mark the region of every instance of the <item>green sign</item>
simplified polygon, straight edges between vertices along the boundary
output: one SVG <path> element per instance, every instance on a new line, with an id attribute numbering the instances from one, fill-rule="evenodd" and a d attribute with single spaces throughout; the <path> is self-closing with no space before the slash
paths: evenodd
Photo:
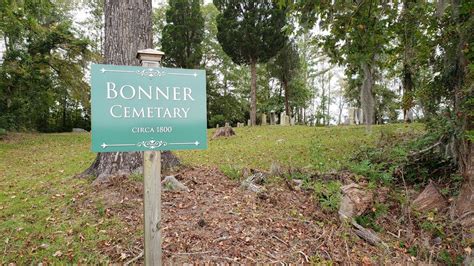
<path id="1" fill-rule="evenodd" d="M 96 152 L 167 150 L 207 149 L 206 90 L 205 71 L 201 70 L 123 66 L 93 64 L 91 73 L 92 101 L 92 150 Z"/>

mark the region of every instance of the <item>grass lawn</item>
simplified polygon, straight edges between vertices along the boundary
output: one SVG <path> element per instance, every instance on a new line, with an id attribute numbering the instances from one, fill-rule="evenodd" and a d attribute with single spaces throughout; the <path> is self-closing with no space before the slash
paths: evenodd
<path id="1" fill-rule="evenodd" d="M 72 207 L 78 197 L 92 191 L 90 180 L 76 179 L 71 177 L 88 167 L 96 155 L 90 151 L 90 134 L 67 134 L 11 134 L 7 140 L 0 142 L 0 264 L 15 262 L 20 264 L 46 262 L 107 262 L 108 258 L 98 251 L 97 247 L 107 242 L 111 236 L 110 232 L 120 233 L 123 222 L 116 218 L 105 215 L 101 203 L 92 199 L 96 205 L 96 211 L 82 211 Z M 356 126 L 321 128 L 300 126 L 290 127 L 271 126 L 248 128 L 236 128 L 237 136 L 225 139 L 210 140 L 208 151 L 181 151 L 177 153 L 185 164 L 190 165 L 249 167 L 267 170 L 274 160 L 285 166 L 306 167 L 321 171 L 326 171 L 343 167 L 354 152 L 362 145 L 374 145 L 382 131 L 392 132 L 423 131 L 423 126 L 419 124 L 397 125 L 374 126 L 372 134 L 366 135 L 364 127 Z M 210 138 L 215 130 L 211 129 L 208 133 Z"/>
<path id="2" fill-rule="evenodd" d="M 262 169 L 269 169 L 273 160 L 284 166 L 289 166 L 299 168 L 305 167 L 321 171 L 337 170 L 344 166 L 356 150 L 363 146 L 369 146 L 375 144 L 382 132 L 388 133 L 403 132 L 420 132 L 424 129 L 422 124 L 395 124 L 393 125 L 373 126 L 372 134 L 366 134 L 365 126 L 317 127 L 298 126 L 290 127 L 275 126 L 234 128 L 236 135 L 230 138 L 221 138 L 210 140 L 215 129 L 208 130 L 209 148 L 204 151 L 186 151 L 178 152 L 178 157 L 182 159 L 185 164 L 196 165 L 246 167 Z"/>

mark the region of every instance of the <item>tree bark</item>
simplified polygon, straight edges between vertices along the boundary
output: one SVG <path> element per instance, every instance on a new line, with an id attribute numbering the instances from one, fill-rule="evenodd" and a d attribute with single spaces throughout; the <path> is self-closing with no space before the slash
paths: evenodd
<path id="1" fill-rule="evenodd" d="M 105 17 L 105 34 L 104 51 L 106 64 L 123 65 L 139 65 L 139 61 L 136 57 L 137 50 L 149 48 L 153 47 L 152 28 L 152 0 L 132 0 L 124 1 L 106 0 L 104 9 Z"/>
<path id="2" fill-rule="evenodd" d="M 328 91 L 327 108 L 327 121 L 326 125 L 329 126 L 330 124 L 330 113 L 331 95 L 331 81 L 332 75 L 330 71 L 328 74 L 329 81 L 328 79 Z"/>
<path id="3" fill-rule="evenodd" d="M 370 131 L 372 125 L 374 121 L 374 98 L 372 92 L 374 82 L 373 81 L 373 71 L 370 66 L 367 62 L 363 62 L 361 65 L 362 70 L 364 75 L 363 82 L 360 93 L 361 101 L 361 105 L 363 112 L 363 116 L 365 123 L 367 127 L 367 131 Z"/>
<path id="4" fill-rule="evenodd" d="M 256 94 L 256 81 L 257 77 L 256 70 L 256 61 L 254 60 L 253 59 L 250 65 L 251 75 L 251 94 L 250 92 L 251 98 L 251 106 L 250 115 L 251 125 L 254 126 L 256 125 L 256 101 L 257 103 Z"/>
<path id="5" fill-rule="evenodd" d="M 290 109 L 289 104 L 289 96 L 288 85 L 288 81 L 286 80 L 285 79 L 282 83 L 284 91 L 285 103 L 285 109 L 286 115 L 290 116 L 291 117 Z"/>
<path id="6" fill-rule="evenodd" d="M 463 238 L 468 239 L 472 239 L 474 226 L 474 214 L 472 210 L 472 203 L 474 199 L 474 144 L 462 134 L 456 134 L 454 140 L 455 156 L 460 172 L 464 178 L 464 182 L 460 190 L 460 194 L 454 204 L 454 209 L 457 219 L 462 226 L 464 231 Z M 453 15 L 453 19 L 456 24 L 456 32 L 459 34 L 456 55 L 456 61 L 454 91 L 454 109 L 456 116 L 457 131 L 462 133 L 474 130 L 474 124 L 470 112 L 463 106 L 472 94 L 474 87 L 472 84 L 465 84 L 469 63 L 463 51 L 467 45 L 465 33 L 461 28 L 462 19 L 459 14 L 461 1 L 455 0 L 452 1 Z M 465 260 L 466 266 L 474 261 L 474 255 L 470 254 Z"/>
<path id="7" fill-rule="evenodd" d="M 402 80 L 403 88 L 402 104 L 404 120 L 406 122 L 411 122 L 408 115 L 409 112 L 413 106 L 413 95 L 414 87 L 412 65 L 412 61 L 414 57 L 413 52 L 413 27 L 417 25 L 411 25 L 415 22 L 409 14 L 410 10 L 410 6 L 411 0 L 403 2 L 402 13 L 402 18 L 404 22 L 404 35 L 402 39 L 404 43 Z"/>
<path id="8" fill-rule="evenodd" d="M 139 60 L 135 57 L 138 50 L 153 47 L 152 28 L 152 0 L 130 0 L 126 1 L 106 0 L 104 9 L 105 19 L 105 31 L 104 52 L 106 64 L 121 65 L 139 65 Z M 96 158 L 90 167 L 79 176 L 92 176 L 97 177 L 96 182 L 102 182 L 108 180 L 109 176 L 122 175 L 129 175 L 133 173 L 142 173 L 143 169 L 143 152 L 108 152 L 106 153 L 98 153 Z M 166 160 L 174 162 L 178 162 L 176 158 L 168 151 L 162 157 L 162 161 Z"/>

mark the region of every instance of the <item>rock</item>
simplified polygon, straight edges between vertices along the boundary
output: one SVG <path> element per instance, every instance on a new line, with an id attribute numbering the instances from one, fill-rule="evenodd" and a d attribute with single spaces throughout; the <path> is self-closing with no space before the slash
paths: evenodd
<path id="1" fill-rule="evenodd" d="M 190 190 L 183 184 L 179 181 L 173 176 L 166 176 L 164 180 L 162 182 L 163 190 L 168 191 L 185 191 L 189 192 Z"/>
<path id="2" fill-rule="evenodd" d="M 200 219 L 197 224 L 198 224 L 199 227 L 203 227 L 207 225 L 207 224 L 204 219 Z"/>
<path id="3" fill-rule="evenodd" d="M 373 202 L 374 196 L 372 191 L 366 189 L 358 184 L 354 183 L 350 183 L 341 187 L 342 195 L 341 203 L 339 210 L 339 214 L 341 218 L 352 218 L 361 215 L 371 204 Z"/>
<path id="4" fill-rule="evenodd" d="M 252 173 L 250 169 L 248 168 L 244 168 L 246 167 L 242 168 L 241 173 L 243 178 L 248 178 L 251 174 L 252 176 Z"/>
<path id="5" fill-rule="evenodd" d="M 162 151 L 161 154 L 161 164 L 162 170 L 172 170 L 180 166 L 181 164 L 179 158 L 170 151 Z"/>
<path id="6" fill-rule="evenodd" d="M 442 244 L 442 240 L 439 236 L 431 240 L 433 246 L 438 246 Z"/>
<path id="7" fill-rule="evenodd" d="M 257 172 L 248 177 L 241 183 L 241 187 L 247 190 L 251 191 L 255 193 L 261 193 L 265 191 L 265 188 L 261 185 L 263 184 L 266 177 L 266 174 L 265 174 L 261 172 Z"/>
<path id="8" fill-rule="evenodd" d="M 266 191 L 266 190 L 263 186 L 257 185 L 253 183 L 243 183 L 241 187 L 245 189 L 255 193 L 260 194 Z"/>
<path id="9" fill-rule="evenodd" d="M 262 114 L 261 117 L 261 124 L 262 126 L 267 125 L 267 118 L 266 114 Z"/>
<path id="10" fill-rule="evenodd" d="M 425 212 L 435 210 L 442 211 L 446 209 L 448 205 L 447 201 L 444 197 L 439 191 L 431 180 L 430 183 L 417 197 L 413 202 L 412 205 L 415 210 L 421 212 Z"/>
<path id="11" fill-rule="evenodd" d="M 292 182 L 296 187 L 301 188 L 302 184 L 303 184 L 303 180 L 297 179 L 292 179 Z"/>
<path id="12" fill-rule="evenodd" d="M 73 127 L 72 132 L 78 133 L 89 132 L 87 130 L 80 128 L 74 128 Z"/>
<path id="13" fill-rule="evenodd" d="M 282 176 L 283 174 L 283 170 L 280 164 L 276 162 L 272 162 L 271 166 L 270 167 L 270 175 L 273 176 Z"/>

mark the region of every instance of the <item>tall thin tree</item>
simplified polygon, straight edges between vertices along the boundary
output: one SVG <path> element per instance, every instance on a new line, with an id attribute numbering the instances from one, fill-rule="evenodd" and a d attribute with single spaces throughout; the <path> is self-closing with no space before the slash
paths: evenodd
<path id="1" fill-rule="evenodd" d="M 284 91 L 285 105 L 285 110 L 287 115 L 291 116 L 292 111 L 290 107 L 290 95 L 291 93 L 289 83 L 298 75 L 301 70 L 300 56 L 298 52 L 296 44 L 294 42 L 288 41 L 275 57 L 268 65 L 271 74 L 280 81 L 281 84 Z"/>

